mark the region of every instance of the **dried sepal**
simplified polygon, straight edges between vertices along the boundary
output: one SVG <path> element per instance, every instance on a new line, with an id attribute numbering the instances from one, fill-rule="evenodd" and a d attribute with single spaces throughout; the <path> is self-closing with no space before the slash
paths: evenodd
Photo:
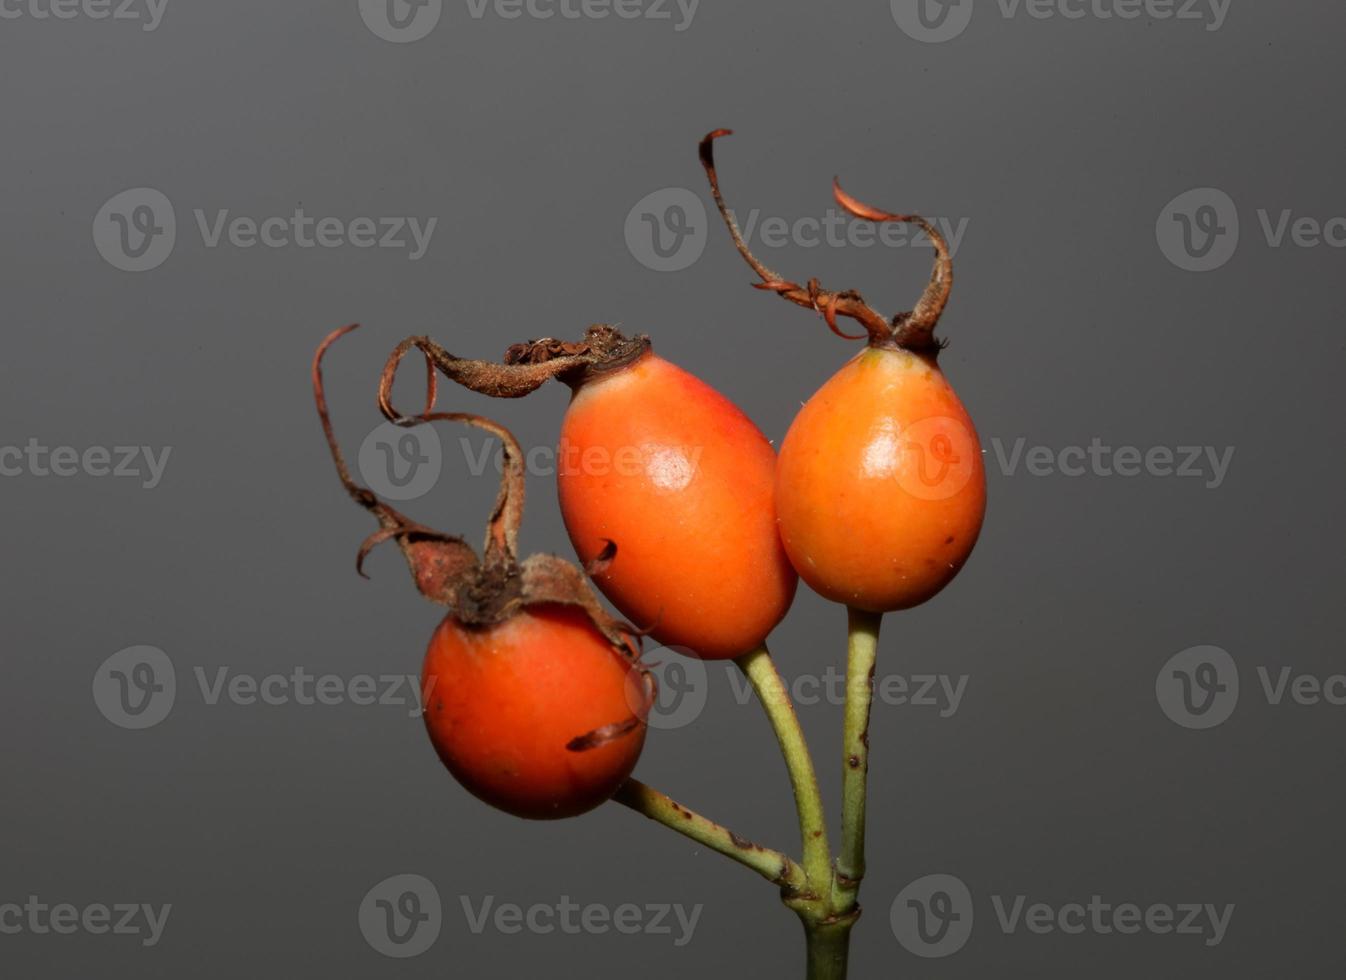
<path id="1" fill-rule="evenodd" d="M 581 341 L 569 342 L 545 338 L 511 346 L 500 363 L 457 357 L 427 336 L 414 336 L 403 340 L 389 355 L 380 378 L 378 404 L 386 418 L 397 422 L 407 418 L 392 405 L 392 394 L 400 362 L 413 350 L 419 350 L 426 359 L 433 377 L 427 387 L 427 408 L 420 416 L 428 415 L 433 409 L 436 387 L 433 374 L 436 369 L 454 382 L 475 392 L 498 398 L 516 398 L 526 396 L 553 377 L 575 387 L 604 373 L 622 368 L 650 349 L 649 338 L 641 335 L 629 339 L 613 326 L 597 324 L 589 327 Z"/>
<path id="2" fill-rule="evenodd" d="M 522 449 L 509 429 L 485 417 L 459 412 L 433 412 L 433 398 L 427 400 L 427 411 L 414 416 L 395 416 L 397 424 L 407 427 L 443 421 L 460 422 L 480 428 L 501 440 L 504 460 L 499 491 L 488 521 L 482 558 L 460 537 L 444 534 L 410 519 L 354 480 L 335 437 L 326 400 L 322 371 L 323 356 L 335 341 L 355 328 L 354 324 L 332 332 L 320 345 L 313 360 L 312 377 L 317 411 L 340 480 L 353 500 L 375 515 L 382 527 L 362 544 L 357 562 L 361 564 L 372 548 L 385 541 L 395 541 L 404 554 L 419 590 L 430 600 L 444 606 L 462 624 L 483 626 L 503 621 L 529 605 L 558 604 L 579 608 L 616 648 L 630 656 L 638 631 L 607 614 L 578 567 L 550 555 L 534 555 L 522 562 L 517 559 L 518 533 L 524 511 L 525 479 Z"/>

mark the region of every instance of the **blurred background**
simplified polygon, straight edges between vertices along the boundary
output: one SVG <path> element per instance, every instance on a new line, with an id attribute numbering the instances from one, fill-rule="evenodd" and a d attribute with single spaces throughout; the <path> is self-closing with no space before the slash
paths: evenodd
<path id="1" fill-rule="evenodd" d="M 710 128 L 736 129 L 717 149 L 723 187 L 760 256 L 784 275 L 862 291 L 883 311 L 909 308 L 929 275 L 930 250 L 917 234 L 840 220 L 828 190 L 834 174 L 866 202 L 935 217 L 953 240 L 957 278 L 941 362 L 981 430 L 991 496 L 986 528 L 968 567 L 937 600 L 884 622 L 872 734 L 869 867 L 852 954 L 853 977 L 1340 977 L 1343 741 L 1341 483 L 1346 243 L 1340 5 L 1207 0 L 1051 0 L 717 3 L 688 0 L 402 0 L 211 4 L 181 0 L 6 0 L 0 7 L 4 321 L 0 367 L 4 649 L 0 680 L 0 972 L 7 976 L 586 977 L 803 974 L 800 927 L 764 881 L 613 804 L 571 822 L 526 823 L 485 808 L 444 773 L 423 732 L 413 679 L 439 614 L 413 590 L 394 548 L 378 552 L 358 579 L 354 551 L 375 525 L 341 491 L 319 433 L 307 373 L 315 344 L 336 325 L 363 323 L 328 359 L 329 399 L 348 456 L 418 519 L 477 539 L 496 487 L 482 438 L 449 427 L 411 448 L 381 429 L 373 394 L 385 353 L 406 334 L 428 333 L 459 355 L 496 358 L 512 343 L 608 322 L 651 334 L 660 353 L 729 395 L 778 443 L 800 404 L 855 351 L 812 314 L 759 292 L 715 217 L 694 148 Z M 765 717 L 729 668 L 655 651 L 666 686 L 638 776 L 763 844 L 798 850 L 789 785 Z M 838 813 L 845 613 L 803 588 L 771 645 L 798 698 L 829 802 Z M 569 555 L 548 461 L 568 392 L 554 384 L 517 403 L 446 391 L 444 406 L 487 412 L 535 453 L 522 548 Z M 943 940 L 912 933 L 913 900 L 947 910 Z M 421 910 L 390 933 L 381 908 Z"/>

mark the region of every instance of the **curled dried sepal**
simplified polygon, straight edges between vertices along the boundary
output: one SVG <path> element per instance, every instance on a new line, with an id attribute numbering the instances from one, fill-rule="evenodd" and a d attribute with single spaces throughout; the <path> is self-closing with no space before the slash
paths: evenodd
<path id="1" fill-rule="evenodd" d="M 720 188 L 714 160 L 713 144 L 716 139 L 732 134 L 732 130 L 718 129 L 706 135 L 699 144 L 699 157 L 708 179 L 715 202 L 738 252 L 762 279 L 757 288 L 774 292 L 797 305 L 812 309 L 821 314 L 831 331 L 847 339 L 861 339 L 841 332 L 836 323 L 837 315 L 854 319 L 864 327 L 872 346 L 897 346 L 934 355 L 943 345 L 932 335 L 948 300 L 952 285 L 952 262 L 946 239 L 929 221 L 918 215 L 900 215 L 876 209 L 853 198 L 834 180 L 833 193 L 838 204 L 850 214 L 870 221 L 914 223 L 928 236 L 937 253 L 930 283 L 914 310 L 887 318 L 874 309 L 855 290 L 835 291 L 822 289 L 815 278 L 803 286 L 785 279 L 762 263 L 750 250 L 725 202 Z"/>
<path id="2" fill-rule="evenodd" d="M 439 421 L 461 422 L 481 428 L 502 440 L 504 462 L 500 489 L 488 523 L 482 559 L 461 537 L 445 534 L 411 520 L 354 480 L 335 437 L 325 395 L 322 371 L 323 356 L 335 341 L 357 327 L 353 325 L 334 331 L 320 345 L 313 360 L 312 373 L 315 401 L 326 440 L 342 484 L 355 501 L 375 515 L 382 527 L 360 547 L 359 564 L 372 548 L 385 541 L 395 540 L 404 554 L 419 590 L 430 600 L 448 608 L 455 619 L 468 626 L 485 626 L 503 621 L 528 605 L 555 604 L 578 607 L 617 649 L 634 662 L 639 657 L 636 629 L 608 615 L 578 568 L 554 556 L 534 555 L 520 563 L 517 557 L 517 537 L 524 507 L 525 485 L 522 448 L 509 430 L 489 419 L 471 414 L 428 411 L 412 417 L 397 416 L 398 423 L 407 427 Z"/>
<path id="3" fill-rule="evenodd" d="M 650 349 L 649 339 L 643 335 L 627 338 L 613 326 L 591 325 L 582 340 L 574 343 L 545 338 L 511 346 L 500 363 L 457 357 L 426 336 L 410 337 L 401 342 L 388 357 L 380 380 L 378 400 L 381 411 L 389 420 L 400 421 L 406 417 L 392 405 L 392 393 L 400 361 L 415 348 L 427 358 L 432 375 L 427 391 L 427 415 L 433 406 L 436 390 L 433 373 L 436 368 L 451 380 L 475 392 L 499 398 L 524 397 L 554 377 L 575 388 L 599 375 L 625 366 Z"/>

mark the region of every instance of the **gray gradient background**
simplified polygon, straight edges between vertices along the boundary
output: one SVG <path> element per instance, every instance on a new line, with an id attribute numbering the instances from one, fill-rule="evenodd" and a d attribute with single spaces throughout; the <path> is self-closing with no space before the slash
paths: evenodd
<path id="1" fill-rule="evenodd" d="M 719 153 L 730 203 L 789 218 L 823 213 L 832 174 L 877 205 L 968 217 L 943 360 L 988 443 L 1236 446 L 1228 479 L 1215 491 L 1189 479 L 1005 476 L 989 455 L 991 506 L 979 550 L 955 584 L 929 606 L 887 620 L 879 673 L 968 673 L 968 695 L 951 719 L 915 706 L 879 706 L 873 726 L 870 865 L 854 977 L 1341 977 L 1343 708 L 1266 704 L 1254 666 L 1341 673 L 1343 251 L 1266 246 L 1254 211 L 1341 216 L 1342 5 L 1235 2 L 1221 32 L 1188 23 L 1009 19 L 982 2 L 967 33 L 944 45 L 911 41 L 883 3 L 704 3 L 686 32 L 662 22 L 473 19 L 457 1 L 424 41 L 391 45 L 367 31 L 353 2 L 171 2 L 157 32 L 117 22 L 0 20 L 4 315 L 0 444 L 173 446 L 164 482 L 151 492 L 126 479 L 3 479 L 5 641 L 0 689 L 0 901 L 173 903 L 159 947 L 121 936 L 0 935 L 0 973 L 8 977 L 527 977 L 799 975 L 800 928 L 757 877 L 613 805 L 574 822 L 523 823 L 486 809 L 451 782 L 405 708 L 204 705 L 190 671 L 414 673 L 438 614 L 415 594 L 391 549 L 359 580 L 351 559 L 372 522 L 343 496 L 321 443 L 308 389 L 307 360 L 325 330 L 356 319 L 368 326 L 335 350 L 329 376 L 338 428 L 352 454 L 376 422 L 372 382 L 386 349 L 408 332 L 430 332 L 461 353 L 496 357 L 510 342 L 608 320 L 652 333 L 661 352 L 732 396 L 773 439 L 851 349 L 805 312 L 758 293 L 717 226 L 700 261 L 676 275 L 650 272 L 628 252 L 621 229 L 634 202 L 669 185 L 704 193 L 694 142 L 712 126 L 738 128 Z M 744 834 L 795 849 L 788 783 L 760 709 L 735 703 L 723 669 L 713 668 L 709 705 L 695 726 L 651 735 L 638 775 Z M 431 252 L 204 248 L 190 210 L 287 215 L 301 203 L 310 214 L 439 216 Z M 1064 902 L 1097 894 L 1113 901 L 1236 904 L 1221 946 L 1191 936 L 1003 935 L 988 896 Z M 675 949 L 668 936 L 471 935 L 458 901 L 705 904 L 693 942 Z M 1207 642 L 1228 649 L 1242 670 L 1244 696 L 1230 721 L 1204 733 L 1178 727 L 1156 705 L 1154 676 L 1173 653 Z M 362 939 L 355 910 L 371 885 L 403 871 L 433 879 L 447 907 L 439 944 L 412 961 L 383 958 Z M 934 871 L 958 875 L 978 901 L 972 941 L 949 959 L 917 960 L 894 939 L 887 910 L 903 884 Z M 1219 186 L 1240 204 L 1244 241 L 1230 264 L 1204 276 L 1179 271 L 1156 247 L 1155 218 L 1177 193 Z M 882 310 L 909 305 L 928 273 L 928 250 L 787 248 L 762 253 L 785 274 L 862 288 Z M 180 696 L 167 722 L 139 733 L 108 724 L 89 693 L 99 663 L 129 644 L 161 646 L 176 662 Z M 118 272 L 92 247 L 91 220 L 115 192 L 155 186 L 178 207 L 177 251 L 149 274 Z M 804 590 L 773 643 L 788 676 L 841 663 L 843 613 Z M 442 490 L 409 507 L 418 517 L 474 535 L 493 489 L 454 460 Z M 566 394 L 553 386 L 520 403 L 488 405 L 528 446 L 551 443 Z M 801 708 L 830 801 L 838 800 L 840 710 L 825 704 Z M 524 548 L 568 552 L 549 479 L 534 478 Z"/>

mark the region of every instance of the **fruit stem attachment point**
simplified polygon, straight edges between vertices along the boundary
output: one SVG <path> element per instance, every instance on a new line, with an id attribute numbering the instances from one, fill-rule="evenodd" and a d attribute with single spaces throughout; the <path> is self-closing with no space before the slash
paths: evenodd
<path id="1" fill-rule="evenodd" d="M 635 779 L 630 779 L 613 795 L 613 800 L 663 825 L 748 867 L 779 886 L 787 898 L 804 894 L 808 888 L 807 876 L 802 868 L 784 853 L 760 846 L 681 805 L 666 795 Z"/>
<path id="2" fill-rule="evenodd" d="M 826 825 L 826 817 L 812 757 L 786 686 L 767 648 L 763 646 L 738 658 L 735 662 L 752 686 L 764 708 L 780 745 L 789 774 L 796 802 L 803 852 L 803 866 L 812 888 L 818 894 L 826 898 L 832 874 L 830 845 Z"/>
<path id="3" fill-rule="evenodd" d="M 843 808 L 841 849 L 838 857 L 832 895 L 833 908 L 844 911 L 854 907 L 865 871 L 865 832 L 869 739 L 868 735 L 878 643 L 882 614 L 850 608 L 848 614 L 847 686 L 843 734 Z"/>
<path id="4" fill-rule="evenodd" d="M 850 214 L 868 221 L 914 223 L 928 236 L 937 253 L 930 282 L 915 308 L 888 319 L 873 308 L 854 289 L 841 292 L 823 289 L 815 278 L 803 286 L 785 279 L 765 265 L 751 252 L 726 204 L 720 188 L 714 159 L 713 144 L 716 139 L 733 134 L 731 129 L 717 129 L 706 135 L 699 144 L 699 159 L 706 173 L 717 208 L 739 253 L 762 280 L 756 287 L 777 294 L 799 306 L 810 308 L 822 315 L 832 332 L 846 339 L 861 339 L 862 335 L 844 334 L 837 325 L 836 316 L 847 316 L 864 326 L 871 347 L 899 347 L 935 357 L 943 345 L 934 337 L 934 330 L 948 301 L 952 286 L 952 260 L 947 241 L 934 225 L 921 216 L 890 213 L 867 205 L 846 193 L 834 178 L 833 195 L 838 204 Z"/>

